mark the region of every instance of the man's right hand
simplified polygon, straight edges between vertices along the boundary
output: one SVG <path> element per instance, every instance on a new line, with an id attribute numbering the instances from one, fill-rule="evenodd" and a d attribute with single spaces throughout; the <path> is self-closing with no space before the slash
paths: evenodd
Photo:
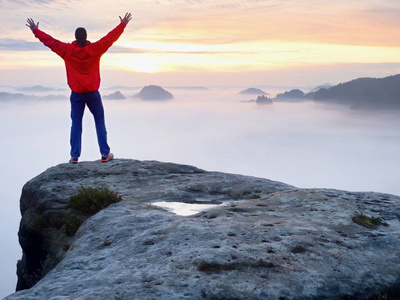
<path id="1" fill-rule="evenodd" d="M 39 24 L 39 21 L 36 25 L 33 19 L 32 18 L 28 18 L 27 21 L 28 24 L 25 25 L 28 26 L 32 31 L 38 28 Z"/>
<path id="2" fill-rule="evenodd" d="M 121 21 L 122 22 L 126 24 L 128 24 L 131 19 L 132 19 L 131 14 L 132 13 L 126 13 L 124 17 L 124 18 L 119 17 Z"/>

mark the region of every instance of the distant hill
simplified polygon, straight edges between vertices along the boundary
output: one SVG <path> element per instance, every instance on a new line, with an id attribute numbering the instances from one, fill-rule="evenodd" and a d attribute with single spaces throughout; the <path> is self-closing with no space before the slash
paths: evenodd
<path id="1" fill-rule="evenodd" d="M 260 89 L 254 88 L 249 88 L 245 90 L 244 90 L 238 93 L 241 94 L 245 94 L 249 95 L 247 94 L 263 95 L 267 95 L 269 94 L 264 91 Z"/>
<path id="2" fill-rule="evenodd" d="M 273 104 L 272 100 L 264 95 L 261 95 L 257 97 L 256 102 L 256 103 L 260 105 Z"/>
<path id="3" fill-rule="evenodd" d="M 5 102 L 10 101 L 29 100 L 63 100 L 67 99 L 67 97 L 62 95 L 52 95 L 42 96 L 30 95 L 26 95 L 21 93 L 13 94 L 15 93 L 0 92 L 0 101 L 4 101 Z"/>
<path id="4" fill-rule="evenodd" d="M 342 83 L 327 89 L 321 89 L 315 93 L 314 98 L 315 102 L 337 103 L 351 106 L 353 108 L 389 108 L 387 109 L 396 108 L 400 108 L 400 74 L 382 78 L 360 78 L 344 83 Z"/>
<path id="5" fill-rule="evenodd" d="M 65 89 L 60 89 L 50 88 L 38 85 L 34 86 L 28 87 L 21 87 L 17 88 L 18 91 L 29 92 L 41 92 L 58 91 L 65 91 Z"/>
<path id="6" fill-rule="evenodd" d="M 142 90 L 134 97 L 137 97 L 143 100 L 168 100 L 173 98 L 173 95 L 169 92 L 162 88 L 163 87 L 153 85 L 149 85 L 142 88 Z"/>
<path id="7" fill-rule="evenodd" d="M 108 95 L 103 96 L 104 99 L 109 100 L 122 100 L 126 98 L 120 91 L 117 91 L 113 93 Z"/>
<path id="8" fill-rule="evenodd" d="M 24 99 L 25 96 L 21 93 L 16 94 L 4 92 L 0 92 L 0 101 L 11 101 Z"/>
<path id="9" fill-rule="evenodd" d="M 282 93 L 277 94 L 275 100 L 278 101 L 300 101 L 305 99 L 305 95 L 304 92 L 298 89 L 293 89 L 293 90 Z"/>
<path id="10" fill-rule="evenodd" d="M 319 91 L 319 90 L 324 88 L 327 89 L 333 86 L 331 85 L 333 84 L 328 83 L 324 83 L 324 84 L 319 85 L 316 87 L 310 90 L 310 92 L 315 92 Z"/>

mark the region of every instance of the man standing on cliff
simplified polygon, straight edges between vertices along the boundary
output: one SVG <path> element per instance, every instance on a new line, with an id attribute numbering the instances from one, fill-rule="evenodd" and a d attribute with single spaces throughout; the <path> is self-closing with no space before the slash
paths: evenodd
<path id="1" fill-rule="evenodd" d="M 110 151 L 107 141 L 107 134 L 105 124 L 104 112 L 101 97 L 98 91 L 100 84 L 100 70 L 99 66 L 101 57 L 122 34 L 126 26 L 132 18 L 130 13 L 126 13 L 124 18 L 120 18 L 121 23 L 104 37 L 98 41 L 93 43 L 87 40 L 87 34 L 85 29 L 81 27 L 77 28 L 75 32 L 75 36 L 76 40 L 70 44 L 61 42 L 55 39 L 49 35 L 38 29 L 39 21 L 36 25 L 33 19 L 27 19 L 27 25 L 40 41 L 58 55 L 64 60 L 66 69 L 68 84 L 71 90 L 71 117 L 72 121 L 70 141 L 71 145 L 71 156 L 70 163 L 78 163 L 81 152 L 82 120 L 86 104 L 94 117 L 98 142 L 100 150 L 102 163 L 112 160 L 114 156 Z"/>

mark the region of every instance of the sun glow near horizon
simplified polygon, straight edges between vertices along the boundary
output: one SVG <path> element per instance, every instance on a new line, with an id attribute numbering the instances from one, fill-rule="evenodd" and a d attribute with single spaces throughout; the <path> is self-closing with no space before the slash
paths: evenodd
<path id="1" fill-rule="evenodd" d="M 275 40 L 267 40 L 260 42 L 248 42 L 219 45 L 210 45 L 175 43 L 167 44 L 163 43 L 131 44 L 132 49 L 139 49 L 139 53 L 118 53 L 106 54 L 103 59 L 105 67 L 122 69 L 129 71 L 151 73 L 181 71 L 217 71 L 246 72 L 266 70 L 276 70 L 309 65 L 356 64 L 362 63 L 377 64 L 394 63 L 400 56 L 400 48 L 394 47 L 371 46 L 291 42 Z"/>
<path id="2" fill-rule="evenodd" d="M 383 2 L 376 0 L 353 3 L 343 2 L 328 3 L 315 0 L 295 1 L 234 1 L 222 0 L 217 3 L 210 0 L 198 2 L 176 0 L 160 1 L 151 0 L 142 3 L 133 14 L 134 18 L 118 41 L 102 59 L 102 69 L 136 73 L 165 74 L 165 78 L 178 78 L 176 74 L 184 72 L 203 74 L 207 82 L 207 72 L 247 73 L 240 78 L 252 82 L 248 72 L 272 72 L 283 69 L 291 79 L 297 76 L 299 68 L 311 78 L 319 77 L 312 71 L 317 68 L 329 72 L 332 65 L 351 67 L 353 76 L 390 75 L 398 69 L 400 54 L 400 20 L 396 14 L 400 9 L 398 2 L 393 0 Z M 48 50 L 34 45 L 37 41 L 21 22 L 26 13 L 17 9 L 24 5 L 30 10 L 35 21 L 40 21 L 40 29 L 65 42 L 71 42 L 75 24 L 82 24 L 83 19 L 93 42 L 103 36 L 117 24 L 121 9 L 132 6 L 132 0 L 118 0 L 111 6 L 105 2 L 95 2 L 91 0 L 76 3 L 74 9 L 67 7 L 68 0 L 37 1 L 33 4 L 26 0 L 17 2 L 5 2 L 2 8 L 4 16 L 2 28 L 11 29 L 0 31 L 0 79 L 8 80 L 7 70 L 11 69 L 20 72 L 22 80 L 26 69 L 37 69 L 39 73 L 44 68 L 64 67 L 62 61 Z M 356 68 L 355 64 L 362 64 L 372 71 L 367 75 Z M 333 83 L 341 80 L 339 73 L 325 77 Z M 305 82 L 306 75 L 297 80 Z M 93 14 L 86 13 L 89 8 L 93 10 Z"/>
<path id="3" fill-rule="evenodd" d="M 245 14 L 236 11 L 231 14 L 223 15 L 217 13 L 205 14 L 193 12 L 181 16 L 159 21 L 156 27 L 142 28 L 134 32 L 130 32 L 123 40 L 123 45 L 129 49 L 134 49 L 139 53 L 132 53 L 136 58 L 128 59 L 131 53 L 126 53 L 120 68 L 142 72 L 207 71 L 249 72 L 254 71 L 271 71 L 281 69 L 338 64 L 368 64 L 397 63 L 400 57 L 400 45 L 388 36 L 395 36 L 394 29 L 382 21 L 381 27 L 377 26 L 377 17 L 368 24 L 367 19 L 371 13 L 358 13 L 354 20 L 348 20 L 349 13 L 357 11 L 358 5 L 340 14 L 337 9 L 329 10 L 334 5 L 322 6 L 327 10 L 309 20 L 310 14 L 302 9 L 298 15 L 289 13 L 283 16 L 284 10 L 267 12 L 265 8 L 258 11 L 250 10 Z M 291 7 L 288 11 L 290 12 L 295 8 Z M 367 34 L 374 31 L 375 35 Z M 336 23 L 334 17 L 338 18 Z"/>
<path id="4" fill-rule="evenodd" d="M 113 55 L 110 59 L 104 58 L 105 64 L 109 65 L 110 68 L 115 67 L 113 68 L 121 69 L 126 71 L 130 71 L 142 73 L 155 73 L 162 70 L 157 58 L 152 54 L 141 53 L 133 55 L 129 54 L 121 54 Z"/>

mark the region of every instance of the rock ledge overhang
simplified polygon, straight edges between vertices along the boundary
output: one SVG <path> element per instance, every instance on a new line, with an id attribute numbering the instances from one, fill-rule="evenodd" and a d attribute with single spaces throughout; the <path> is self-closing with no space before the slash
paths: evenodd
<path id="1" fill-rule="evenodd" d="M 48 247 L 47 252 L 59 256 L 60 262 L 32 288 L 15 293 L 5 299 L 262 299 L 335 299 L 348 298 L 367 299 L 382 295 L 399 295 L 400 289 L 400 196 L 368 192 L 351 192 L 328 189 L 301 189 L 275 181 L 246 176 L 206 171 L 190 166 L 152 161 L 116 160 L 105 165 L 98 162 L 83 162 L 76 165 L 63 164 L 53 167 L 31 180 L 24 186 L 21 198 L 21 221 L 20 236 L 22 248 L 34 251 L 35 247 Z M 79 185 L 101 188 L 106 187 L 122 195 L 123 201 L 112 205 L 88 219 L 79 229 L 75 236 L 60 242 L 61 230 L 34 230 L 31 219 L 51 211 L 63 211 Z M 159 201 L 212 201 L 230 203 L 189 217 L 182 217 L 150 204 Z M 354 223 L 352 219 L 357 214 L 379 217 L 388 225 L 369 229 Z M 28 232 L 36 232 L 33 237 L 22 236 Z M 30 249 L 24 242 L 35 243 Z"/>

